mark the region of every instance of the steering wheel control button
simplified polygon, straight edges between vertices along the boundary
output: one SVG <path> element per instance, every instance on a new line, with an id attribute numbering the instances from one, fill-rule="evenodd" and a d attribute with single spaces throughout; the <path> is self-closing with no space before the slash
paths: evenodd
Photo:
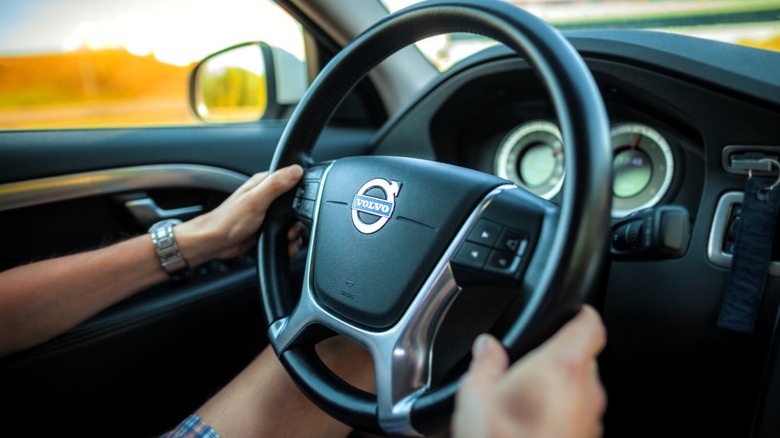
<path id="1" fill-rule="evenodd" d="M 317 166 L 309 168 L 305 171 L 303 179 L 306 180 L 317 180 L 321 179 L 323 175 L 324 167 L 322 166 Z"/>
<path id="2" fill-rule="evenodd" d="M 469 234 L 467 238 L 468 241 L 492 247 L 495 243 L 501 230 L 501 226 L 495 223 L 485 219 L 480 219 Z"/>
<path id="3" fill-rule="evenodd" d="M 467 241 L 463 243 L 459 251 L 453 260 L 457 264 L 490 273 L 510 277 L 514 276 L 521 264 L 523 255 L 528 245 L 528 239 L 520 232 L 506 228 L 493 221 L 481 218 L 467 236 Z"/>
<path id="4" fill-rule="evenodd" d="M 520 256 L 524 254 L 528 244 L 528 240 L 520 233 L 516 231 L 508 229 L 505 229 L 498 238 L 495 248 L 502 251 L 507 251 Z"/>
<path id="5" fill-rule="evenodd" d="M 491 251 L 485 266 L 485 271 L 505 275 L 513 275 L 520 263 L 521 258 L 514 255 L 514 253 L 494 250 Z"/>
<path id="6" fill-rule="evenodd" d="M 293 210 L 304 220 L 312 220 L 318 192 L 319 192 L 320 182 L 324 172 L 324 166 L 316 166 L 306 170 L 303 176 L 303 180 L 296 189 L 293 201 Z"/>
<path id="7" fill-rule="evenodd" d="M 399 194 L 401 187 L 401 183 L 397 181 L 390 181 L 380 178 L 375 178 L 364 184 L 358 191 L 354 197 L 352 203 L 352 221 L 356 228 L 363 234 L 372 234 L 384 227 L 391 217 L 395 207 L 395 199 Z"/>
<path id="8" fill-rule="evenodd" d="M 301 217 L 309 220 L 313 219 L 313 215 L 315 203 L 313 200 L 309 200 L 296 197 L 293 201 L 293 208 L 296 213 Z"/>
<path id="9" fill-rule="evenodd" d="M 301 203 L 300 214 L 305 217 L 309 219 L 313 219 L 314 205 L 314 201 L 310 200 L 306 200 L 304 199 Z"/>
<path id="10" fill-rule="evenodd" d="M 303 190 L 302 196 L 304 199 L 315 200 L 316 198 L 319 187 L 319 184 L 315 182 L 309 182 L 304 185 Z"/>
<path id="11" fill-rule="evenodd" d="M 469 242 L 464 242 L 454 260 L 457 263 L 466 266 L 482 270 L 489 255 L 490 249 L 481 245 Z"/>

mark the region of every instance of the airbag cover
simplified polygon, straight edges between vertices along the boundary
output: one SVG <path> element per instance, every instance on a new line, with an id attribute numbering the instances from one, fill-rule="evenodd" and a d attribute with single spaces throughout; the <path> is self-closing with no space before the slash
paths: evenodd
<path id="1" fill-rule="evenodd" d="M 384 329 L 397 322 L 467 217 L 478 202 L 491 189 L 506 182 L 496 177 L 470 170 L 430 161 L 393 157 L 354 157 L 336 161 L 326 177 L 314 241 L 314 293 L 321 304 L 353 323 L 369 329 Z"/>

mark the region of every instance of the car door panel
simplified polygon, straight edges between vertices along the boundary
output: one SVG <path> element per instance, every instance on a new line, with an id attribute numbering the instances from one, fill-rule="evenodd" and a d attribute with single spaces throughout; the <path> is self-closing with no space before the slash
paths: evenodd
<path id="1" fill-rule="evenodd" d="M 121 424 L 126 415 L 143 416 L 143 421 L 111 435 L 135 436 L 159 433 L 178 422 L 245 366 L 267 343 L 257 287 L 255 254 L 251 252 L 233 260 L 211 262 L 196 269 L 193 276 L 181 282 L 167 282 L 149 289 L 106 310 L 59 337 L 0 360 L 0 407 L 7 415 L 9 430 L 38 434 L 53 433 L 60 427 L 58 421 L 71 422 L 85 435 L 101 435 L 110 425 Z M 251 125 L 75 131 L 13 132 L 0 134 L 0 241 L 0 269 L 102 246 L 145 232 L 149 221 L 139 220 L 127 205 L 130 200 L 149 199 L 164 210 L 203 205 L 204 211 L 215 207 L 251 174 L 267 169 L 284 126 L 281 121 Z M 368 153 L 374 133 L 371 129 L 328 128 L 319 141 L 317 160 Z M 32 424 L 23 420 L 25 412 L 37 412 L 53 420 Z M 293 261 L 293 270 L 302 271 L 302 257 Z"/>

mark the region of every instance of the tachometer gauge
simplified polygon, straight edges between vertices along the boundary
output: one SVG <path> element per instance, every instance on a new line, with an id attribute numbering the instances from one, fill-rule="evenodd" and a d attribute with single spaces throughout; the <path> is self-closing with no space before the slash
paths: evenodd
<path id="1" fill-rule="evenodd" d="M 667 192 L 671 184 L 674 167 L 674 161 L 672 153 L 667 141 L 659 132 L 645 125 L 639 124 L 623 124 L 613 127 L 611 133 L 612 145 L 614 153 L 613 164 L 614 175 L 613 190 L 613 217 L 622 217 L 640 209 L 656 205 Z"/>
<path id="2" fill-rule="evenodd" d="M 498 176 L 512 181 L 544 199 L 551 199 L 559 193 L 563 184 L 564 174 L 563 144 L 559 128 L 551 122 L 542 120 L 528 122 L 517 127 L 508 134 L 499 147 L 495 163 L 495 171 Z"/>

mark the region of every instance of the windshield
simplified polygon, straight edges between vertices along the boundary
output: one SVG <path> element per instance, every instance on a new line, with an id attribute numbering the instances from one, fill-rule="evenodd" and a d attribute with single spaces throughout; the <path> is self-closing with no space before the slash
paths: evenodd
<path id="1" fill-rule="evenodd" d="M 626 29 L 647 29 L 684 34 L 775 51 L 780 51 L 780 0 L 630 0 L 505 0 L 541 18 L 560 30 L 603 28 Z M 456 62 L 495 43 L 491 40 L 474 35 L 462 34 L 452 34 L 430 38 L 418 43 L 418 47 L 433 64 L 443 71 Z M 391 13 L 421 0 L 381 0 Z"/>

